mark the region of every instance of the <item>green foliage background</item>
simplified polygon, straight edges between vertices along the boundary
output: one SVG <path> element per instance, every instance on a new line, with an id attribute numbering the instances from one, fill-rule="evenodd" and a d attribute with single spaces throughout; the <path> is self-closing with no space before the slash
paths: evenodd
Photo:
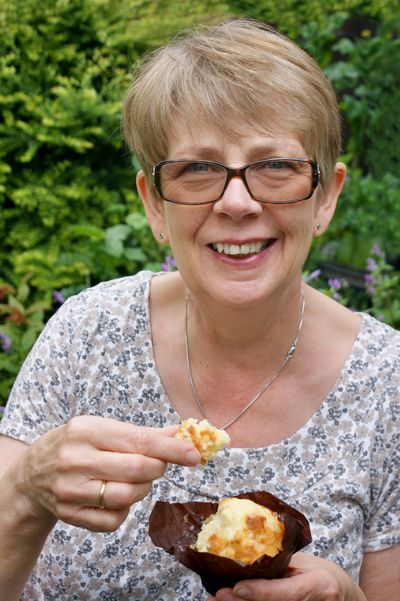
<path id="1" fill-rule="evenodd" d="M 371 246 L 378 242 L 398 270 L 400 259 L 400 180 L 397 163 L 400 153 L 398 108 L 400 104 L 400 13 L 397 0 L 297 1 L 247 0 L 181 0 L 177 2 L 161 0 L 0 0 L 0 334 L 10 339 L 12 349 L 0 350 L 0 404 L 5 402 L 13 380 L 25 356 L 46 320 L 57 306 L 51 293 L 58 289 L 65 297 L 99 281 L 131 273 L 143 268 L 158 269 L 162 256 L 148 229 L 134 187 L 135 164 L 124 147 L 120 133 L 121 100 L 129 82 L 131 66 L 142 53 L 160 45 L 182 28 L 226 15 L 247 16 L 268 21 L 302 44 L 320 63 L 338 91 L 345 120 L 346 142 L 344 158 L 350 167 L 350 176 L 331 230 L 313 250 L 310 269 L 322 260 L 339 261 L 363 269 Z M 400 325 L 400 309 L 391 313 L 390 322 Z M 368 305 L 368 299 L 362 297 L 361 304 Z"/>

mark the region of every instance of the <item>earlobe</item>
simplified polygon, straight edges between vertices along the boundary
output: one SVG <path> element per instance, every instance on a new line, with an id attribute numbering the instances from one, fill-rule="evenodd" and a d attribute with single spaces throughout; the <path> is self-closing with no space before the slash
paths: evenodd
<path id="1" fill-rule="evenodd" d="M 163 207 L 163 203 L 159 200 L 147 181 L 143 171 L 139 171 L 136 178 L 136 182 L 137 190 L 143 204 L 147 219 L 152 230 L 155 239 L 164 244 L 168 243 L 168 237 L 164 232 L 167 230 Z"/>
<path id="2" fill-rule="evenodd" d="M 344 184 L 346 173 L 346 166 L 342 163 L 337 163 L 335 167 L 335 171 L 329 188 L 323 194 L 319 201 L 316 209 L 314 225 L 314 236 L 317 237 L 322 235 L 328 227 L 334 215 L 336 208 L 338 199 Z"/>

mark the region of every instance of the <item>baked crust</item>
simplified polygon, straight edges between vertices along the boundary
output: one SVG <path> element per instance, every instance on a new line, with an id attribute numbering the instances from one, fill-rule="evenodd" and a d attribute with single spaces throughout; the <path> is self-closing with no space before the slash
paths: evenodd
<path id="1" fill-rule="evenodd" d="M 198 535 L 196 543 L 193 547 L 195 550 L 233 559 L 247 565 L 251 564 L 264 555 L 275 557 L 283 548 L 282 543 L 285 531 L 284 523 L 280 521 L 277 513 L 248 499 L 224 498 L 219 503 L 217 512 L 205 520 Z"/>

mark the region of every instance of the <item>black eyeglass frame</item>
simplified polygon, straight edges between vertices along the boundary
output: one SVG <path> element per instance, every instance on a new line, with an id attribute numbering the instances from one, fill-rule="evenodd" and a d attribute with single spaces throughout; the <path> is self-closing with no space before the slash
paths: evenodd
<path id="1" fill-rule="evenodd" d="M 183 159 L 177 160 L 163 160 L 154 165 L 152 170 L 153 182 L 155 189 L 163 200 L 170 203 L 188 206 L 192 205 L 196 206 L 209 204 L 213 204 L 222 198 L 232 178 L 239 177 L 245 185 L 247 191 L 253 200 L 266 204 L 294 204 L 309 199 L 312 195 L 320 182 L 321 176 L 321 172 L 319 164 L 315 161 L 310 159 L 289 157 L 273 157 L 275 158 L 266 159 L 247 164 L 241 167 L 233 168 L 229 167 L 222 163 L 208 160 Z M 278 161 L 292 161 L 304 163 L 311 165 L 312 171 L 312 176 L 310 190 L 307 195 L 299 199 L 291 201 L 268 201 L 257 198 L 252 194 L 246 179 L 246 171 L 255 165 L 265 163 L 276 162 Z M 161 169 L 164 165 L 174 163 L 187 163 L 215 165 L 226 169 L 226 180 L 221 193 L 217 198 L 211 201 L 193 202 L 186 202 L 169 199 L 163 195 L 161 187 L 160 173 Z"/>

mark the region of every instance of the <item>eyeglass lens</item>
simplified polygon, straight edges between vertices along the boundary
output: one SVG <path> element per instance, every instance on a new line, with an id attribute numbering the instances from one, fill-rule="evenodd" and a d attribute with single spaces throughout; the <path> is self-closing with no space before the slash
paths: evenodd
<path id="1" fill-rule="evenodd" d="M 270 159 L 265 161 L 259 161 L 248 166 L 245 170 L 245 177 L 248 188 L 253 198 L 264 202 L 277 203 L 293 202 L 303 199 L 309 195 L 312 190 L 313 178 L 312 166 L 309 162 L 292 159 Z M 160 186 L 162 195 L 165 199 L 186 204 L 199 204 L 218 200 L 224 191 L 228 176 L 228 169 L 221 164 L 205 161 L 185 161 L 181 160 L 163 164 L 160 169 Z"/>

